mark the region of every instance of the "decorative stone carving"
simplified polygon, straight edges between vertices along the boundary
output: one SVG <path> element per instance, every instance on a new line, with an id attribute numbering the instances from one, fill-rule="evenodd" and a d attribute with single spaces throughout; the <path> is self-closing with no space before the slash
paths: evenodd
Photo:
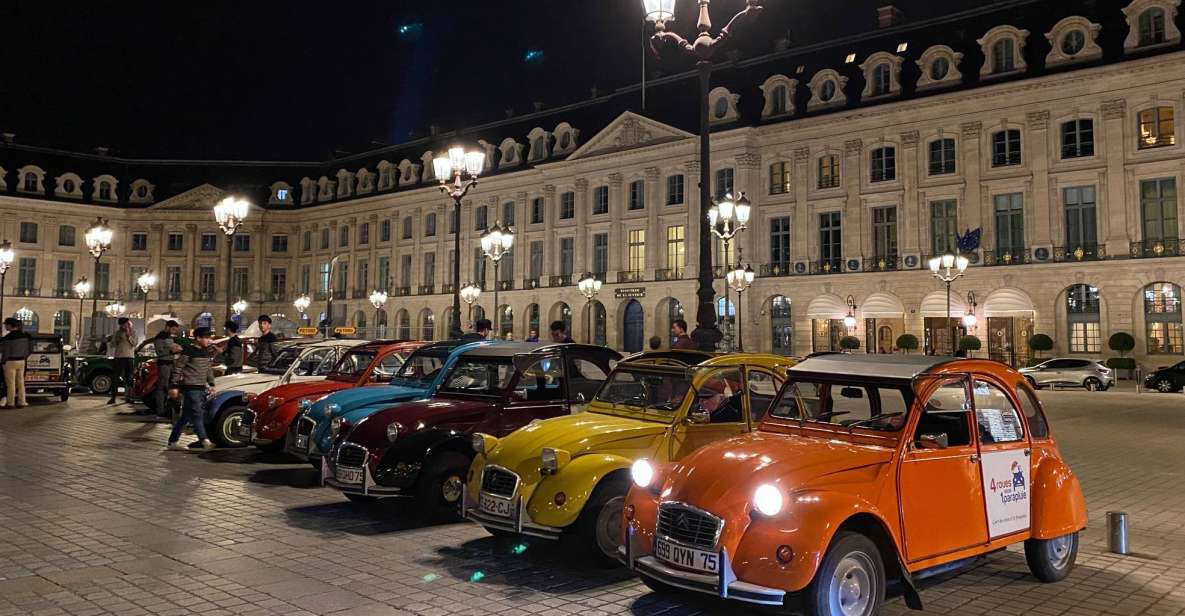
<path id="1" fill-rule="evenodd" d="M 1106 101 L 1102 104 L 1102 113 L 1104 119 L 1124 119 L 1126 116 L 1126 99 L 1114 99 Z"/>
<path id="2" fill-rule="evenodd" d="M 794 149 L 794 163 L 805 163 L 809 161 L 810 155 L 810 147 L 800 147 Z"/>
<path id="3" fill-rule="evenodd" d="M 901 133 L 900 137 L 901 143 L 903 147 L 914 147 L 918 144 L 919 138 L 919 132 L 915 130 Z"/>
<path id="4" fill-rule="evenodd" d="M 761 158 L 760 154 L 754 153 L 741 153 L 736 158 L 737 167 L 743 169 L 752 169 L 760 167 L 761 163 Z"/>
<path id="5" fill-rule="evenodd" d="M 961 135 L 963 139 L 979 139 L 982 132 L 982 122 L 978 121 L 962 123 L 960 126 Z"/>
<path id="6" fill-rule="evenodd" d="M 1036 112 L 1030 112 L 1026 114 L 1027 123 L 1030 129 L 1037 130 L 1047 130 L 1050 115 L 1049 111 L 1038 111 Z"/>
<path id="7" fill-rule="evenodd" d="M 844 141 L 844 150 L 846 156 L 857 156 L 861 154 L 863 146 L 862 140 L 858 139 Z"/>

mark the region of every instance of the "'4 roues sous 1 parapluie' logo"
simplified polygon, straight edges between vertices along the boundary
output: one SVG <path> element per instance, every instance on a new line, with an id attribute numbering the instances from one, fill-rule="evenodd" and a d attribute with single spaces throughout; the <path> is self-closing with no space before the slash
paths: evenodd
<path id="1" fill-rule="evenodd" d="M 1026 484 L 1024 471 L 1019 462 L 1013 461 L 1011 468 L 1011 477 L 991 478 L 989 485 L 989 489 L 1000 498 L 1002 503 L 1021 501 L 1027 498 Z"/>

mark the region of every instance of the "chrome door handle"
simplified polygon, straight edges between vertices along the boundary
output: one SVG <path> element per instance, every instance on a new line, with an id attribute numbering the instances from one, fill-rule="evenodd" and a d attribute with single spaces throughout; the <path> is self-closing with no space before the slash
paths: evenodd
<path id="1" fill-rule="evenodd" d="M 970 463 L 974 463 L 979 462 L 980 458 L 981 457 L 977 454 L 974 454 L 970 455 L 968 460 Z"/>

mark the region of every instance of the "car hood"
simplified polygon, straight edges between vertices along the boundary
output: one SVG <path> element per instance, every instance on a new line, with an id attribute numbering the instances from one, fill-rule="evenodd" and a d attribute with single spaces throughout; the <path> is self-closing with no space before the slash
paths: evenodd
<path id="1" fill-rule="evenodd" d="M 353 383 L 329 380 L 322 380 L 290 383 L 273 387 L 262 392 L 261 397 L 273 396 L 279 398 L 282 403 L 297 398 L 319 396 L 343 389 L 352 387 Z"/>
<path id="2" fill-rule="evenodd" d="M 655 442 L 668 429 L 668 424 L 652 422 L 591 412 L 584 412 L 534 422 L 502 438 L 487 457 L 489 462 L 514 469 L 521 460 L 537 459 L 544 447 L 566 450 L 574 457 L 580 455 L 608 449 L 621 450 L 634 450 L 640 455 L 652 449 Z"/>
<path id="3" fill-rule="evenodd" d="M 401 434 L 430 428 L 437 423 L 445 420 L 455 423 L 459 421 L 463 424 L 466 417 L 472 416 L 474 424 L 490 410 L 496 408 L 495 403 L 484 400 L 450 399 L 435 398 L 397 403 L 364 418 L 352 428 L 347 440 L 354 443 L 366 446 L 370 444 L 385 446 L 390 444 L 387 438 L 387 426 L 396 421 L 401 427 Z"/>
<path id="4" fill-rule="evenodd" d="M 395 403 L 422 397 L 427 391 L 423 389 L 395 386 L 381 386 L 361 387 L 338 391 L 314 404 L 311 411 L 313 417 L 318 419 L 344 416 L 357 409 L 386 403 Z M 335 403 L 338 407 L 332 415 L 325 414 L 326 406 Z"/>
<path id="5" fill-rule="evenodd" d="M 714 512 L 739 514 L 747 512 L 755 489 L 762 484 L 773 484 L 787 495 L 804 488 L 817 487 L 826 483 L 829 476 L 859 469 L 870 471 L 866 476 L 844 477 L 844 484 L 872 480 L 880 469 L 894 457 L 894 449 L 818 438 L 754 432 L 704 446 L 671 467 L 663 486 L 663 500 L 682 501 Z"/>
<path id="6" fill-rule="evenodd" d="M 255 373 L 247 374 L 241 373 L 239 374 L 227 375 L 216 378 L 214 384 L 215 390 L 220 392 L 226 390 L 254 391 L 257 393 L 279 382 L 282 375 Z M 262 389 L 254 390 L 248 390 L 249 387 L 262 387 Z"/>

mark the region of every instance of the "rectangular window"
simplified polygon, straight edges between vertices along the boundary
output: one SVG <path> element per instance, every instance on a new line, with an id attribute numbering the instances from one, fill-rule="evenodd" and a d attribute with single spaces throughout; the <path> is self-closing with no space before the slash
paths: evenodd
<path id="1" fill-rule="evenodd" d="M 676 278 L 680 278 L 686 265 L 686 256 L 685 227 L 681 225 L 667 227 L 666 236 L 666 262 L 667 268 L 672 276 Z"/>
<path id="2" fill-rule="evenodd" d="M 1101 348 L 1100 340 L 1101 336 L 1099 322 L 1075 322 L 1071 324 L 1070 337 L 1070 352 L 1075 353 L 1096 353 L 1100 352 Z"/>
<path id="3" fill-rule="evenodd" d="M 387 242 L 391 241 L 392 228 L 391 227 L 391 220 L 385 220 L 380 223 L 380 242 Z"/>
<path id="4" fill-rule="evenodd" d="M 142 266 L 134 266 L 129 269 L 129 275 L 128 279 L 131 287 L 129 291 L 129 296 L 132 298 L 141 299 L 144 297 L 144 293 L 136 283 L 139 278 L 146 270 L 146 268 Z M 59 278 L 61 273 L 59 270 Z M 56 287 L 59 288 L 66 288 L 64 287 Z"/>
<path id="5" fill-rule="evenodd" d="M 725 242 L 713 235 L 712 241 L 713 245 L 713 252 L 717 266 L 726 269 L 731 269 L 736 263 L 737 242 L 731 242 L 726 246 Z"/>
<path id="6" fill-rule="evenodd" d="M 435 237 L 437 230 L 437 214 L 433 213 L 428 213 L 425 218 L 425 237 Z"/>
<path id="7" fill-rule="evenodd" d="M 1017 129 L 1008 129 L 993 134 L 992 141 L 992 167 L 1021 165 L 1021 132 Z"/>
<path id="8" fill-rule="evenodd" d="M 312 241 L 312 232 L 305 230 L 302 235 L 302 251 L 307 252 L 311 251 Z"/>
<path id="9" fill-rule="evenodd" d="M 503 204 L 503 213 L 502 222 L 505 224 L 502 226 L 512 226 L 515 224 L 516 210 L 516 206 L 515 202 L 507 202 Z"/>
<path id="10" fill-rule="evenodd" d="M 199 269 L 199 297 L 203 299 L 213 299 L 216 287 L 216 273 L 213 267 L 204 266 Z"/>
<path id="11" fill-rule="evenodd" d="M 63 261 L 61 260 L 57 262 L 56 283 L 55 289 L 60 292 L 71 292 L 74 281 L 74 261 Z"/>
<path id="12" fill-rule="evenodd" d="M 565 237 L 560 239 L 560 276 L 572 276 L 574 269 L 574 238 L 570 237 Z"/>
<path id="13" fill-rule="evenodd" d="M 1021 193 L 995 195 L 994 201 L 996 232 L 996 251 L 999 256 L 1010 255 L 1014 258 L 1023 255 L 1025 246 L 1024 231 L 1023 197 Z"/>
<path id="14" fill-rule="evenodd" d="M 499 264 L 499 273 L 498 271 L 499 280 L 505 282 L 514 280 L 515 262 L 515 251 L 513 248 L 505 252 Z"/>
<path id="15" fill-rule="evenodd" d="M 183 250 L 183 243 L 184 235 L 181 233 L 169 233 L 167 236 L 167 250 L 172 251 L 179 251 Z"/>
<path id="16" fill-rule="evenodd" d="M 684 201 L 684 174 L 671 175 L 667 177 L 667 195 L 666 204 L 671 205 L 682 204 Z"/>
<path id="17" fill-rule="evenodd" d="M 785 194 L 791 192 L 792 170 L 792 166 L 785 162 L 778 162 L 772 164 L 769 169 L 769 192 L 771 195 L 778 194 Z"/>
<path id="18" fill-rule="evenodd" d="M 336 297 L 342 297 L 347 288 L 349 280 L 349 275 L 348 270 L 349 264 L 346 262 L 339 262 L 336 272 L 337 278 L 333 291 Z"/>
<path id="19" fill-rule="evenodd" d="M 401 259 L 400 265 L 401 269 L 400 273 L 401 287 L 410 288 L 412 284 L 412 255 L 401 255 L 400 259 Z"/>
<path id="20" fill-rule="evenodd" d="M 791 261 L 790 247 L 791 243 L 790 220 L 789 216 L 770 218 L 770 264 L 777 267 L 783 271 L 788 267 Z"/>
<path id="21" fill-rule="evenodd" d="M 646 237 L 646 229 L 633 229 L 628 232 L 628 270 L 635 274 L 640 274 L 645 271 L 646 265 L 645 247 Z"/>
<path id="22" fill-rule="evenodd" d="M 829 155 L 818 158 L 818 189 L 838 188 L 840 184 L 840 168 L 839 157 L 836 155 Z"/>
<path id="23" fill-rule="evenodd" d="M 1182 322 L 1148 321 L 1147 326 L 1147 341 L 1149 354 L 1182 354 L 1183 345 Z"/>
<path id="24" fill-rule="evenodd" d="M 272 235 L 272 253 L 288 253 L 288 235 Z"/>
<path id="25" fill-rule="evenodd" d="M 270 280 L 270 290 L 273 297 L 280 298 L 284 298 L 287 292 L 286 279 L 286 269 L 282 268 L 272 268 Z"/>
<path id="26" fill-rule="evenodd" d="M 232 270 L 232 284 L 231 293 L 233 298 L 243 298 L 247 296 L 248 292 L 248 285 L 249 269 L 246 267 L 234 267 Z"/>
<path id="27" fill-rule="evenodd" d="M 403 218 L 402 225 L 402 239 L 408 240 L 413 238 L 413 219 L 410 215 Z"/>
<path id="28" fill-rule="evenodd" d="M 474 211 L 474 218 L 475 230 L 483 231 L 488 228 L 488 206 L 478 206 Z"/>
<path id="29" fill-rule="evenodd" d="M 645 185 L 643 180 L 638 180 L 630 183 L 629 191 L 630 191 L 628 210 L 639 210 L 645 208 Z"/>
<path id="30" fill-rule="evenodd" d="M 487 278 L 486 274 L 487 260 L 484 253 L 480 247 L 476 247 L 474 251 L 474 264 L 473 269 L 476 282 L 480 287 L 485 288 Z"/>
<path id="31" fill-rule="evenodd" d="M 951 174 L 956 172 L 956 164 L 955 143 L 954 139 L 945 138 L 930 142 L 929 147 L 929 175 L 936 175 Z"/>
<path id="32" fill-rule="evenodd" d="M 880 207 L 872 209 L 873 219 L 873 241 L 874 255 L 878 259 L 894 260 L 897 255 L 897 212 L 896 207 Z"/>
<path id="33" fill-rule="evenodd" d="M 829 265 L 831 269 L 840 269 L 842 264 L 842 225 L 840 212 L 827 212 L 819 215 L 820 248 L 820 261 L 824 266 Z"/>
<path id="34" fill-rule="evenodd" d="M 33 222 L 20 222 L 19 241 L 22 243 L 38 243 L 38 224 Z"/>
<path id="35" fill-rule="evenodd" d="M 733 194 L 735 189 L 734 187 L 735 173 L 733 168 L 724 168 L 716 171 L 715 176 L 715 193 L 716 199 L 723 199 L 725 195 Z"/>
<path id="36" fill-rule="evenodd" d="M 17 287 L 23 294 L 31 294 L 36 287 L 36 265 L 37 259 L 32 257 L 21 257 L 18 262 L 18 282 Z"/>
<path id="37" fill-rule="evenodd" d="M 146 251 L 147 247 L 148 233 L 133 233 L 131 240 L 131 251 Z"/>
<path id="38" fill-rule="evenodd" d="M 608 186 L 599 186 L 594 188 L 593 197 L 593 202 L 592 215 L 608 214 L 609 209 L 609 190 Z"/>
<path id="39" fill-rule="evenodd" d="M 200 237 L 200 249 L 204 252 L 213 252 L 217 250 L 217 246 L 218 238 L 217 234 L 211 233 L 203 233 Z"/>
<path id="40" fill-rule="evenodd" d="M 529 269 L 528 278 L 537 279 L 542 276 L 544 253 L 544 241 L 531 241 L 529 251 Z"/>
<path id="41" fill-rule="evenodd" d="M 319 263 L 318 270 L 318 292 L 323 293 L 328 293 L 329 289 L 330 273 L 331 264 L 328 262 Z"/>
<path id="42" fill-rule="evenodd" d="M 388 291 L 390 284 L 390 257 L 381 255 L 378 259 L 376 277 L 376 284 L 380 290 Z"/>
<path id="43" fill-rule="evenodd" d="M 454 207 L 449 218 L 449 234 L 456 234 L 458 231 L 460 223 L 460 208 Z"/>
<path id="44" fill-rule="evenodd" d="M 1140 182 L 1141 208 L 1143 228 L 1143 238 L 1146 243 L 1157 243 L 1172 242 L 1178 240 L 1177 197 L 1174 177 L 1165 179 L 1145 180 Z"/>
<path id="45" fill-rule="evenodd" d="M 434 286 L 435 280 L 436 261 L 434 252 L 429 252 L 424 254 L 423 269 L 423 284 L 426 286 Z"/>
<path id="46" fill-rule="evenodd" d="M 532 199 L 530 219 L 531 224 L 542 224 L 544 221 L 544 198 L 540 197 Z"/>
<path id="47" fill-rule="evenodd" d="M 957 243 L 957 200 L 950 199 L 930 202 L 931 251 L 931 255 L 958 254 Z"/>
<path id="48" fill-rule="evenodd" d="M 180 266 L 170 266 L 166 267 L 165 286 L 168 297 L 176 299 L 180 297 L 181 289 L 182 271 Z"/>
<path id="49" fill-rule="evenodd" d="M 1063 200 L 1065 211 L 1065 250 L 1067 254 L 1072 254 L 1093 257 L 1097 255 L 1097 242 L 1096 193 L 1094 186 L 1068 187 L 1063 192 Z"/>
<path id="50" fill-rule="evenodd" d="M 604 281 L 608 268 L 608 260 L 609 238 L 607 233 L 598 233 L 593 235 L 592 273 Z"/>
<path id="51" fill-rule="evenodd" d="M 1094 155 L 1093 129 L 1093 119 L 1080 119 L 1062 123 L 1062 157 L 1065 159 L 1083 157 L 1089 157 Z"/>
<path id="52" fill-rule="evenodd" d="M 59 228 L 59 235 L 58 242 L 59 246 L 75 246 L 76 240 L 76 232 L 75 227 L 67 225 L 61 225 Z"/>
<path id="53" fill-rule="evenodd" d="M 319 242 L 319 246 L 320 250 L 328 250 L 330 246 L 330 229 L 326 228 L 321 230 L 320 235 Z"/>
<path id="54" fill-rule="evenodd" d="M 350 229 L 348 225 L 342 225 L 339 229 L 339 247 L 346 247 L 349 245 L 350 235 Z"/>
<path id="55" fill-rule="evenodd" d="M 247 234 L 237 234 L 233 236 L 233 246 L 235 252 L 246 252 L 250 251 L 250 242 L 251 236 Z"/>
<path id="56" fill-rule="evenodd" d="M 891 147 L 882 147 L 872 151 L 871 158 L 871 182 L 875 182 L 890 181 L 895 179 L 895 148 Z"/>
<path id="57" fill-rule="evenodd" d="M 1174 111 L 1173 107 L 1163 106 L 1145 110 L 1139 113 L 1139 149 L 1175 145 L 1175 132 Z"/>
<path id="58" fill-rule="evenodd" d="M 110 263 L 106 262 L 96 263 L 96 269 L 95 292 L 101 295 L 107 294 L 111 288 Z"/>
<path id="59" fill-rule="evenodd" d="M 356 271 L 356 278 L 355 291 L 363 293 L 367 293 L 370 291 L 369 278 L 369 261 L 364 259 L 358 261 Z"/>
<path id="60" fill-rule="evenodd" d="M 565 220 L 574 218 L 575 210 L 575 193 L 570 191 L 561 194 L 560 201 L 560 209 L 559 218 Z"/>
<path id="61" fill-rule="evenodd" d="M 370 224 L 365 222 L 359 225 L 358 240 L 358 245 L 369 245 Z"/>
<path id="62" fill-rule="evenodd" d="M 1138 18 L 1138 43 L 1140 47 L 1160 44 L 1165 42 L 1166 33 L 1165 28 L 1165 14 L 1163 10 L 1159 8 L 1150 8 L 1141 12 Z"/>
<path id="63" fill-rule="evenodd" d="M 312 290 L 311 283 L 311 265 L 306 264 L 301 267 L 301 278 L 300 293 L 308 293 Z"/>

